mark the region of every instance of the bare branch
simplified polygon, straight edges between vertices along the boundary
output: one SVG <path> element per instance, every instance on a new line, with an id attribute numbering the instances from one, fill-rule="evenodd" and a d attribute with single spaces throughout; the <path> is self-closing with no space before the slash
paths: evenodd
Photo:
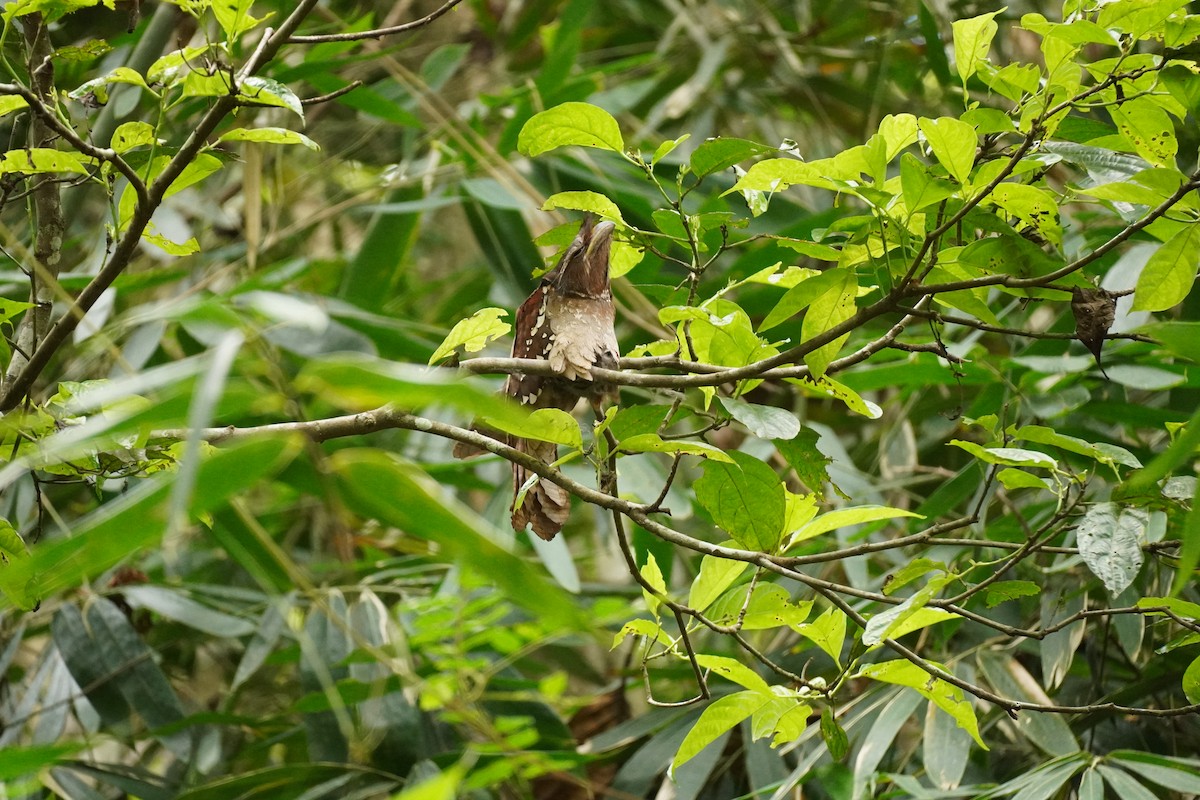
<path id="1" fill-rule="evenodd" d="M 420 19 L 399 25 L 365 31 L 339 34 L 315 35 L 296 35 L 288 39 L 288 43 L 301 44 L 312 44 L 328 42 L 347 42 L 376 39 L 408 32 L 425 26 L 431 23 L 459 4 L 463 0 L 449 0 L 435 11 Z"/>

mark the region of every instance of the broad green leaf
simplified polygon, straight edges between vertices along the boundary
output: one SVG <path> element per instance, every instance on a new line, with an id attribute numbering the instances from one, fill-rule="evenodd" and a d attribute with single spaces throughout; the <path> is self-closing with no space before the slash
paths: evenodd
<path id="1" fill-rule="evenodd" d="M 909 113 L 887 114 L 882 120 L 878 128 L 878 132 L 885 144 L 885 156 L 888 162 L 895 158 L 902 150 L 917 142 L 918 138 L 918 127 L 917 118 Z"/>
<path id="2" fill-rule="evenodd" d="M 804 428 L 797 437 L 789 440 L 774 440 L 773 442 L 780 453 L 795 472 L 800 481 L 811 491 L 819 495 L 823 493 L 825 484 L 829 482 L 828 467 L 832 460 L 817 448 L 818 434 L 810 428 Z"/>
<path id="3" fill-rule="evenodd" d="M 832 658 L 836 664 L 841 664 L 841 653 L 845 639 L 847 620 L 846 615 L 841 610 L 834 607 L 830 607 L 811 623 L 802 623 L 794 628 L 795 632 L 808 639 Z"/>
<path id="4" fill-rule="evenodd" d="M 1012 431 L 1013 439 L 1051 445 L 1086 456 L 1104 464 L 1119 464 L 1134 468 L 1142 468 L 1140 460 L 1123 448 L 1103 443 L 1094 444 L 1078 438 L 1059 433 L 1051 428 L 1035 425 L 1027 425 Z"/>
<path id="5" fill-rule="evenodd" d="M 523 155 L 532 157 L 561 147 L 575 145 L 603 149 L 623 153 L 624 143 L 618 123 L 607 111 L 590 104 L 578 102 L 568 102 L 536 114 L 524 124 L 518 138 L 518 149 Z"/>
<path id="6" fill-rule="evenodd" d="M 985 750 L 989 749 L 980 736 L 976 717 L 970 701 L 965 698 L 962 690 L 936 677 L 931 676 L 919 667 L 903 659 L 866 665 L 859 670 L 858 676 L 904 686 L 914 689 L 952 717 L 960 727 L 967 731 L 979 746 Z"/>
<path id="7" fill-rule="evenodd" d="M 923 164 L 912 154 L 906 153 L 901 156 L 900 163 L 901 186 L 906 210 L 911 214 L 953 196 L 959 191 L 959 187 L 947 181 L 934 178 L 929 172 L 929 168 Z"/>
<path id="8" fill-rule="evenodd" d="M 882 506 L 859 506 L 835 510 L 821 515 L 795 532 L 792 542 L 799 542 L 827 532 L 848 526 L 881 520 L 905 517 L 922 518 L 922 515 L 906 510 Z"/>
<path id="9" fill-rule="evenodd" d="M 619 450 L 630 453 L 645 452 L 680 453 L 702 457 L 732 464 L 733 460 L 726 452 L 715 446 L 699 440 L 665 440 L 656 433 L 636 434 L 620 441 Z"/>
<path id="10" fill-rule="evenodd" d="M 783 530 L 785 534 L 794 532 L 812 520 L 818 512 L 816 494 L 797 494 L 785 489 L 785 522 Z"/>
<path id="11" fill-rule="evenodd" d="M 1161 322 L 1142 326 L 1139 331 L 1148 335 L 1158 341 L 1172 353 L 1200 364 L 1200 322 L 1188 322 L 1173 320 L 1168 322 Z"/>
<path id="12" fill-rule="evenodd" d="M 651 164 L 655 164 L 677 148 L 681 144 L 690 138 L 690 134 L 684 134 L 677 139 L 664 141 L 657 147 L 651 158 Z"/>
<path id="13" fill-rule="evenodd" d="M 617 205 L 607 197 L 596 192 L 588 191 L 568 191 L 554 194 L 549 197 L 542 206 L 542 210 L 567 209 L 594 213 L 603 219 L 610 220 L 624 226 L 625 222 Z"/>
<path id="14" fill-rule="evenodd" d="M 1010 491 L 1021 488 L 1029 488 L 1041 490 L 1046 490 L 1051 488 L 1046 480 L 1018 469 L 1006 468 L 997 473 L 997 478 L 1004 487 Z"/>
<path id="15" fill-rule="evenodd" d="M 1025 278 L 1040 277 L 1062 266 L 1062 262 L 1049 255 L 1040 247 L 1024 237 L 1010 234 L 1003 234 L 974 241 L 958 252 L 958 262 L 962 265 L 980 269 L 989 274 L 1010 274 Z"/>
<path id="16" fill-rule="evenodd" d="M 1145 534 L 1149 517 L 1144 509 L 1120 506 L 1115 503 L 1107 502 L 1094 504 L 1084 515 L 1076 530 L 1081 555 L 1091 571 L 1100 578 L 1112 596 L 1119 595 L 1135 578 L 1143 561 L 1143 554 L 1140 546 Z"/>
<path id="17" fill-rule="evenodd" d="M 330 457 L 330 467 L 340 486 L 346 507 L 351 511 L 437 544 L 439 558 L 462 564 L 495 584 L 515 603 L 543 617 L 576 630 L 590 629 L 591 625 L 570 596 L 548 581 L 525 561 L 498 543 L 506 540 L 492 526 L 455 498 L 420 469 L 380 450 L 359 448 L 339 450 Z"/>
<path id="18" fill-rule="evenodd" d="M 36 173 L 64 173 L 87 174 L 89 170 L 85 165 L 94 163 L 94 159 L 69 152 L 46 148 L 9 149 L 0 159 L 0 174 L 19 173 L 31 174 Z"/>
<path id="19" fill-rule="evenodd" d="M 158 233 L 146 232 L 141 237 L 142 241 L 155 245 L 169 255 L 181 257 L 194 254 L 200 251 L 199 241 L 193 237 L 182 243 L 177 243 Z"/>
<path id="20" fill-rule="evenodd" d="M 968 79 L 977 72 L 978 63 L 986 60 L 993 39 L 998 30 L 998 25 L 995 21 L 995 17 L 1006 9 L 1002 9 L 968 19 L 959 20 L 952 22 L 952 29 L 956 69 L 961 78 L 963 89 L 966 94 Z"/>
<path id="21" fill-rule="evenodd" d="M 985 603 L 989 609 L 1005 602 L 1025 596 L 1034 596 L 1041 593 L 1041 587 L 1037 584 L 1030 581 L 1016 580 L 1000 581 L 989 586 L 985 595 Z"/>
<path id="22" fill-rule="evenodd" d="M 1138 607 L 1146 609 L 1165 608 L 1185 618 L 1200 620 L 1200 604 L 1194 603 L 1171 597 L 1145 597 L 1140 599 L 1134 604 Z M 1162 612 L 1151 611 L 1150 614 L 1161 614 Z"/>
<path id="23" fill-rule="evenodd" d="M 470 317 L 458 322 L 428 360 L 430 365 L 448 357 L 462 347 L 465 352 L 479 352 L 491 341 L 508 334 L 512 326 L 508 323 L 500 320 L 509 314 L 505 309 L 491 307 L 479 310 Z"/>
<path id="24" fill-rule="evenodd" d="M 87 81 L 68 93 L 68 97 L 74 100 L 81 100 L 90 95 L 94 95 L 101 105 L 107 103 L 108 99 L 107 86 L 112 83 L 135 85 L 150 91 L 145 79 L 136 71 L 127 67 L 117 67 L 104 76 Z"/>
<path id="25" fill-rule="evenodd" d="M 0 117 L 21 109 L 26 108 L 28 104 L 24 97 L 17 95 L 0 95 Z"/>
<path id="26" fill-rule="evenodd" d="M 1173 124 L 1168 113 L 1151 97 L 1135 97 L 1110 107 L 1109 112 L 1118 128 L 1133 145 L 1138 154 L 1151 163 L 1166 167 L 1174 167 L 1178 145 Z"/>
<path id="27" fill-rule="evenodd" d="M 1200 265 L 1200 225 L 1190 223 L 1169 239 L 1150 257 L 1138 278 L 1132 310 L 1137 311 L 1165 311 L 1182 302 L 1191 290 L 1195 282 L 1197 269 Z"/>
<path id="28" fill-rule="evenodd" d="M 883 586 L 883 592 L 887 595 L 893 595 L 901 588 L 913 581 L 936 572 L 944 573 L 948 571 L 944 563 L 926 558 L 919 558 L 891 572 L 886 576 Z"/>
<path id="29" fill-rule="evenodd" d="M 731 681 L 740 685 L 744 688 L 758 693 L 767 694 L 771 692 L 771 688 L 763 678 L 755 671 L 733 658 L 706 654 L 698 654 L 696 658 L 698 664 L 706 670 L 710 670 L 719 674 Z"/>
<path id="30" fill-rule="evenodd" d="M 725 193 L 752 191 L 767 192 L 779 192 L 795 184 L 811 185 L 820 188 L 835 190 L 836 186 L 825 173 L 822 163 L 801 161 L 794 158 L 775 158 L 761 161 L 756 163 L 742 175 L 732 188 Z"/>
<path id="31" fill-rule="evenodd" d="M 700 569 L 690 588 L 687 604 L 698 611 L 704 611 L 734 583 L 750 565 L 746 562 L 707 555 L 702 558 Z"/>
<path id="32" fill-rule="evenodd" d="M 830 269 L 800 280 L 790 288 L 763 320 L 759 327 L 759 331 L 766 331 L 788 320 L 809 306 L 817 299 L 833 288 L 845 283 L 844 269 Z"/>
<path id="33" fill-rule="evenodd" d="M 140 146 L 155 145 L 160 141 L 156 137 L 154 127 L 144 121 L 134 121 L 121 124 L 113 133 L 111 141 L 111 148 L 118 153 L 123 153 Z"/>
<path id="34" fill-rule="evenodd" d="M 579 450 L 583 447 L 581 430 L 578 421 L 568 413 L 556 408 L 543 408 L 532 411 L 527 417 L 517 419 L 507 415 L 499 416 L 484 415 L 488 424 L 507 433 L 523 438 L 549 442 L 566 446 Z"/>
<path id="35" fill-rule="evenodd" d="M 11 564 L 26 562 L 30 557 L 28 549 L 23 539 L 7 519 L 0 518 L 0 592 L 16 607 L 26 611 L 31 610 L 37 605 L 40 599 L 36 576 L 20 572 L 13 574 Z"/>
<path id="36" fill-rule="evenodd" d="M 162 84 L 169 87 L 173 87 L 185 79 L 194 70 L 192 65 L 203 64 L 205 54 L 212 49 L 220 49 L 215 45 L 207 44 L 182 49 L 170 52 L 156 60 L 146 71 L 146 80 L 152 84 Z"/>
<path id="37" fill-rule="evenodd" d="M 316 142 L 299 132 L 277 127 L 264 127 L 260 128 L 238 128 L 227 132 L 220 137 L 218 141 L 222 142 L 235 141 L 242 141 L 278 144 L 300 144 L 314 151 L 319 151 L 320 147 Z"/>
<path id="38" fill-rule="evenodd" d="M 915 627 L 905 624 L 917 614 L 925 610 L 938 611 L 937 609 L 924 609 L 925 605 L 952 579 L 944 575 L 929 579 L 928 583 L 903 602 L 871 617 L 862 635 L 862 643 L 869 647 L 873 647 L 890 638 L 894 638 L 924 626 L 917 623 Z M 940 612 L 932 615 L 923 614 L 920 621 L 927 625 L 942 621 L 954 616 L 946 612 Z"/>
<path id="39" fill-rule="evenodd" d="M 705 462 L 703 476 L 694 483 L 697 501 L 712 515 L 715 522 L 745 548 L 766 552 L 772 552 L 780 541 L 785 511 L 784 488 L 778 476 L 767 464 L 745 453 L 732 451 L 731 456 L 735 463 L 730 464 L 709 460 Z"/>
<path id="40" fill-rule="evenodd" d="M 258 104 L 284 108 L 290 110 L 302 119 L 304 118 L 303 108 L 299 98 L 289 87 L 275 80 L 258 76 L 248 76 L 243 78 L 240 86 L 239 98 Z"/>
<path id="41" fill-rule="evenodd" d="M 742 424 L 755 436 L 765 439 L 791 439 L 799 434 L 801 427 L 799 419 L 791 412 L 781 408 L 751 403 L 734 398 L 720 398 L 720 402 L 733 418 Z"/>
<path id="42" fill-rule="evenodd" d="M 1040 468 L 1047 469 L 1057 469 L 1057 461 L 1043 452 L 1019 448 L 995 447 L 983 447 L 974 443 L 955 439 L 948 443 L 965 450 L 985 462 L 1004 466 Z"/>
<path id="43" fill-rule="evenodd" d="M 682 742 L 671 764 L 672 771 L 691 759 L 709 744 L 775 698 L 773 694 L 754 691 L 742 691 L 720 698 L 707 707 Z"/>
<path id="44" fill-rule="evenodd" d="M 644 581 L 658 594 L 666 595 L 666 587 L 663 575 L 653 553 L 649 553 L 646 561 L 640 569 L 640 574 Z M 643 587 L 642 593 L 648 609 L 657 617 L 659 608 L 662 601 L 651 591 Z"/>
<path id="45" fill-rule="evenodd" d="M 644 637 L 657 643 L 665 648 L 669 648 L 672 644 L 669 638 L 664 632 L 659 621 L 639 618 L 628 621 L 615 636 L 610 649 L 614 649 L 623 643 L 628 636 L 632 635 Z"/>
<path id="46" fill-rule="evenodd" d="M 691 171 L 698 177 L 703 177 L 729 168 L 750 158 L 777 151 L 775 148 L 744 139 L 732 138 L 714 138 L 706 141 L 697 147 L 690 157 Z"/>
<path id="47" fill-rule="evenodd" d="M 821 715 L 820 728 L 822 736 L 831 757 L 835 762 L 839 762 L 845 758 L 849 748 L 849 742 L 847 734 L 837 721 L 832 706 L 827 705 L 823 709 Z"/>
<path id="48" fill-rule="evenodd" d="M 254 0 L 211 0 L 211 7 L 213 14 L 224 31 L 228 42 L 232 43 L 239 39 L 242 34 L 260 24 L 265 18 L 254 18 L 250 13 Z"/>
<path id="49" fill-rule="evenodd" d="M 1021 221 L 1053 243 L 1060 243 L 1062 238 L 1062 228 L 1058 221 L 1058 205 L 1051 193 L 1035 186 L 1013 183 L 1000 183 L 988 198 L 1006 212 Z"/>
<path id="50" fill-rule="evenodd" d="M 853 270 L 848 268 L 838 268 L 832 271 L 837 277 L 829 289 L 812 301 L 804 317 L 802 325 L 802 338 L 807 341 L 847 321 L 855 315 L 855 302 L 858 292 L 858 282 Z M 804 360 L 814 378 L 819 379 L 824 377 L 827 368 L 834 359 L 849 336 L 848 332 L 804 356 Z"/>
<path id="51" fill-rule="evenodd" d="M 1097 25 L 1104 29 L 1115 29 L 1136 39 L 1149 38 L 1161 38 L 1166 20 L 1189 3 L 1184 0 L 1128 0 L 1124 2 L 1107 3 L 1098 7 Z"/>
<path id="52" fill-rule="evenodd" d="M 56 764 L 87 746 L 80 741 L 66 744 L 42 745 L 25 747 L 5 746 L 4 759 L 0 761 L 0 781 L 12 781 L 39 773 L 43 770 Z"/>
<path id="53" fill-rule="evenodd" d="M 939 162 L 959 184 L 966 184 L 975 158 L 977 146 L 977 137 L 975 129 L 971 125 L 951 117 L 944 117 L 937 119 L 921 118 L 918 123 L 928 145 Z"/>

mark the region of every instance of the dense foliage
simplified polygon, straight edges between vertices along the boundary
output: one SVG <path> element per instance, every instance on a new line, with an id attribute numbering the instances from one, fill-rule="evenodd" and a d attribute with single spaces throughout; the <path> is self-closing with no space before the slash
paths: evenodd
<path id="1" fill-rule="evenodd" d="M 18 0 L 2 9 L 0 111 L 5 358 L 0 496 L 0 783 L 9 797 L 793 797 L 1156 797 L 1200 794 L 1200 511 L 1195 510 L 1200 333 L 1192 289 L 1200 262 L 1199 19 L 1184 0 L 1067 1 L 1064 7 L 846 3 L 582 2 L 400 4 L 356 2 Z M 621 345 L 620 402 L 596 418 L 549 410 L 530 416 L 495 395 L 500 374 L 549 368 L 505 358 L 510 314 L 577 229 L 581 211 L 617 223 L 612 263 Z M 509 433 L 559 444 L 557 463 L 525 465 L 576 497 L 565 533 L 548 543 L 508 530 L 508 464 L 523 453 L 468 427 L 479 418 Z M 468 463 L 450 458 L 456 440 L 494 454 Z"/>

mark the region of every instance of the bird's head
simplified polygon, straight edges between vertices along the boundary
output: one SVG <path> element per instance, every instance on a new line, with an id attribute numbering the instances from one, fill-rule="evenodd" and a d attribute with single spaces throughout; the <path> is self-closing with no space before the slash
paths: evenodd
<path id="1" fill-rule="evenodd" d="M 589 214 L 584 220 L 578 233 L 553 270 L 546 276 L 560 293 L 566 295 L 593 298 L 605 298 L 610 296 L 609 271 L 609 259 L 615 224 L 607 220 L 596 223 Z"/>

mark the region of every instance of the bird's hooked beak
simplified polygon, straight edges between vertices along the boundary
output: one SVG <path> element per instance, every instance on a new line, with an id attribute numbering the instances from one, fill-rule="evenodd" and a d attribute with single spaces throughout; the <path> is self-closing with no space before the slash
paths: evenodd
<path id="1" fill-rule="evenodd" d="M 608 255 L 615 229 L 615 223 L 606 220 L 598 223 L 592 228 L 590 240 L 587 247 L 587 257 L 591 259 L 599 255 L 607 265 Z"/>

